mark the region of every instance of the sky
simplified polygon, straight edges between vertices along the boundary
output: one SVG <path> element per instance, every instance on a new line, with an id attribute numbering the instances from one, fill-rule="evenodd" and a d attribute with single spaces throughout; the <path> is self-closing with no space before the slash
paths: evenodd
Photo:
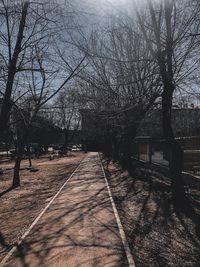
<path id="1" fill-rule="evenodd" d="M 96 20 L 98 23 L 101 18 L 102 20 L 102 17 L 108 17 L 111 15 L 113 15 L 119 13 L 123 13 L 130 12 L 133 6 L 133 0 L 100 0 L 96 1 L 92 0 L 82 0 L 81 3 L 79 2 L 78 1 L 76 6 L 81 12 L 85 12 L 86 17 L 88 16 L 86 15 L 91 15 L 92 19 L 94 22 L 95 24 Z M 137 1 L 139 0 L 135 0 Z"/>
<path id="2" fill-rule="evenodd" d="M 114 8 L 125 7 L 130 0 L 100 0 L 96 1 L 88 0 L 84 0 L 81 2 L 83 6 L 88 7 L 89 7 L 94 10 L 98 13 L 104 12 L 105 11 L 110 10 Z"/>

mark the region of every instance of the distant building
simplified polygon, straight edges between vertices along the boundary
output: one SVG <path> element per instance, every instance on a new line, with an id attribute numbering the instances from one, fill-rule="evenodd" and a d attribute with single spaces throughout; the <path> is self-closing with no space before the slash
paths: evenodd
<path id="1" fill-rule="evenodd" d="M 174 132 L 175 136 L 178 137 L 195 136 L 200 135 L 200 109 L 198 108 L 190 107 L 192 108 L 173 108 L 172 111 L 172 125 Z M 160 109 L 156 109 L 151 112 L 151 113 L 147 115 L 141 123 L 138 132 L 137 136 L 149 136 L 153 138 L 163 138 L 162 123 L 162 110 Z"/>
<path id="2" fill-rule="evenodd" d="M 82 109 L 81 111 L 80 109 L 81 116 L 82 136 L 82 142 L 86 150 L 91 150 L 96 151 L 94 150 L 99 150 L 102 144 L 103 140 L 103 129 L 104 125 L 102 112 L 98 112 L 97 110 L 87 109 Z"/>
<path id="3" fill-rule="evenodd" d="M 109 128 L 115 134 L 119 134 L 121 129 L 123 133 L 123 125 L 120 126 L 120 121 L 121 117 L 112 116 L 112 111 L 100 111 L 88 109 L 81 110 L 82 124 L 82 137 L 83 141 L 88 149 L 93 150 L 97 150 L 101 149 L 105 131 L 109 132 Z M 177 137 L 200 136 L 200 108 L 189 107 L 191 108 L 186 107 L 182 108 L 174 107 L 172 111 L 172 123 L 175 135 Z M 141 121 L 140 126 L 137 132 L 137 136 L 142 138 L 148 136 L 149 139 L 156 139 L 158 140 L 163 139 L 162 122 L 162 109 L 154 109 Z"/>
<path id="4" fill-rule="evenodd" d="M 199 152 L 194 155 L 194 151 L 200 150 L 200 109 L 193 106 L 189 107 L 185 107 L 181 108 L 175 106 L 172 111 L 172 125 L 174 132 L 175 137 L 181 146 L 184 151 L 184 169 L 187 170 L 193 168 L 193 165 L 200 165 L 199 156 Z M 138 130 L 138 136 L 135 141 L 135 148 L 134 152 L 136 157 L 143 160 L 161 164 L 164 165 L 168 165 L 169 159 L 168 148 L 165 143 L 163 138 L 162 121 L 162 111 L 157 109 L 150 114 L 142 121 L 139 129 Z"/>
<path id="5" fill-rule="evenodd" d="M 162 122 L 162 109 L 154 109 L 142 120 L 138 129 L 136 138 L 134 138 L 132 146 L 132 153 L 133 157 L 146 161 L 163 165 L 168 166 L 169 162 L 169 151 L 163 137 Z M 172 111 L 172 124 L 176 140 L 180 143 L 184 152 L 184 170 L 200 170 L 200 109 L 192 106 L 187 108 L 186 106 L 182 108 L 174 107 Z M 123 127 L 118 122 L 122 117 L 118 118 L 113 116 L 111 111 L 107 112 L 87 109 L 85 110 L 81 110 L 82 120 L 82 134 L 83 144 L 90 150 L 101 150 L 102 146 L 105 141 L 105 130 L 108 135 L 110 127 L 111 139 L 112 140 L 118 135 L 118 141 L 120 136 L 123 132 Z"/>

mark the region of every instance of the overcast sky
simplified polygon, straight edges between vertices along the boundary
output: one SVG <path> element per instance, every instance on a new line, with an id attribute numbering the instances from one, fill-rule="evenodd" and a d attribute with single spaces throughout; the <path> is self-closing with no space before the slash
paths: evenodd
<path id="1" fill-rule="evenodd" d="M 101 23 L 102 19 L 118 13 L 123 13 L 130 12 L 131 9 L 133 5 L 133 0 L 100 0 L 96 1 L 92 0 L 82 0 L 81 2 L 77 0 L 76 8 L 78 8 L 80 12 L 86 13 L 85 14 L 85 18 L 89 19 L 89 23 Z"/>

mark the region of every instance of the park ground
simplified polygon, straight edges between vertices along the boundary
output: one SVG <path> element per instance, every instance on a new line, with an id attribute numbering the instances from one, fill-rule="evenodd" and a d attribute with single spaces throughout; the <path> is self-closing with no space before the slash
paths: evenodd
<path id="1" fill-rule="evenodd" d="M 171 200 L 172 198 L 170 190 L 170 180 L 157 173 L 136 167 L 131 175 L 119 165 L 118 163 L 103 157 L 103 164 L 112 193 L 115 202 L 120 215 L 123 226 L 137 267 L 165 267 L 169 266 L 178 267 L 200 267 L 200 192 L 197 190 L 188 190 L 187 197 L 191 200 L 191 204 L 195 211 L 196 217 L 192 219 L 182 212 L 176 212 Z"/>
<path id="2" fill-rule="evenodd" d="M 85 156 L 85 154 L 77 152 L 70 155 L 72 156 L 57 158 L 53 160 L 49 160 L 49 157 L 45 157 L 33 160 L 33 166 L 31 170 L 28 167 L 28 160 L 23 160 L 21 167 L 21 186 L 8 192 L 0 197 L 0 258 L 2 259 L 10 248 L 19 241 L 20 238 L 40 212 L 57 192 Z M 4 174 L 0 178 L 0 192 L 3 192 L 9 188 L 12 184 L 12 178 L 14 162 L 1 164 L 1 168 L 4 170 Z"/>
<path id="3" fill-rule="evenodd" d="M 114 162 L 102 156 L 102 161 L 104 168 L 119 215 L 128 240 L 131 251 L 137 267 L 163 267 L 167 266 L 182 267 L 198 267 L 200 260 L 200 239 L 199 224 L 180 211 L 180 213 L 175 212 L 171 201 L 170 184 L 167 178 L 140 168 L 136 168 L 132 174 L 122 168 L 118 162 Z M 86 154 L 77 152 L 68 157 L 64 157 L 51 160 L 44 158 L 38 159 L 33 161 L 33 171 L 29 170 L 27 161 L 23 161 L 21 173 L 21 187 L 15 189 L 1 195 L 0 200 L 0 255 L 1 259 L 5 256 L 8 250 L 16 243 L 37 216 L 59 189 L 85 156 Z M 0 187 L 0 192 L 4 192 L 12 184 L 12 173 L 13 163 L 5 163 L 0 165 L 4 170 L 4 175 L 1 176 Z M 195 209 L 198 220 L 199 216 L 199 210 L 200 196 L 198 190 L 189 190 L 188 196 L 193 200 L 192 204 Z"/>

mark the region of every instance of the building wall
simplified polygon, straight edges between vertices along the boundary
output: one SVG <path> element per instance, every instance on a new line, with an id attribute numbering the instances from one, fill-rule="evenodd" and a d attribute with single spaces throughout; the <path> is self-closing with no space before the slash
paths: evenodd
<path id="1" fill-rule="evenodd" d="M 194 108 L 176 108 L 172 110 L 172 126 L 176 137 L 191 136 L 200 135 L 200 109 Z M 150 136 L 154 138 L 163 138 L 162 123 L 162 113 L 161 109 L 156 109 L 158 110 L 153 110 L 141 123 L 140 127 L 138 131 L 138 136 Z"/>
<path id="2" fill-rule="evenodd" d="M 115 134 L 119 133 L 119 128 L 114 128 L 117 123 L 117 119 L 112 118 L 111 113 L 100 111 L 87 109 L 81 110 L 82 124 L 82 139 L 86 146 L 90 150 L 100 150 L 104 141 L 104 137 L 105 130 L 108 134 L 110 126 L 110 128 Z M 200 109 L 192 108 L 176 108 L 172 110 L 172 123 L 176 138 L 177 137 L 200 136 Z M 136 136 L 148 136 L 154 139 L 163 139 L 162 124 L 162 113 L 161 109 L 155 109 L 149 113 L 141 123 L 138 131 Z M 187 141 L 187 143 L 191 143 L 191 141 Z M 189 144 L 187 147 L 191 145 Z"/>

